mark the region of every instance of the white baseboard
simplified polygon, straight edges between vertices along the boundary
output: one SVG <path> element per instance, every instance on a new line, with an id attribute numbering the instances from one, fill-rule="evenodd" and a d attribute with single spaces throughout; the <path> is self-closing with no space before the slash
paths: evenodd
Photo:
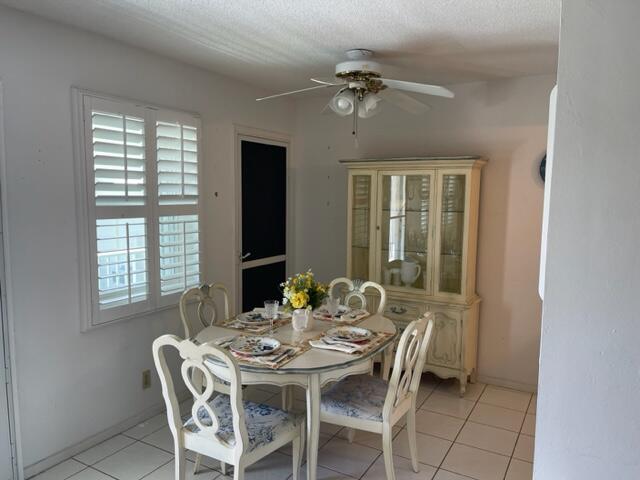
<path id="1" fill-rule="evenodd" d="M 54 454 L 24 468 L 24 478 L 27 479 L 36 475 L 90 448 L 104 441 L 133 427 L 165 410 L 165 405 L 164 401 L 149 408 L 142 412 L 131 417 L 76 444 L 66 448 Z M 190 395 L 188 391 L 186 391 L 177 396 L 181 402 Z"/>
<path id="2" fill-rule="evenodd" d="M 489 376 L 482 375 L 478 375 L 478 380 L 479 382 L 507 388 L 533 393 L 537 393 L 537 385 L 533 384 L 529 384 L 518 382 L 512 380 Z"/>

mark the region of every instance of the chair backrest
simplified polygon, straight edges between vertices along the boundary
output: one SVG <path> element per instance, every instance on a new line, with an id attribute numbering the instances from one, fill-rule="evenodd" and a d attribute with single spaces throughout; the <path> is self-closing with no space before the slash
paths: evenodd
<path id="1" fill-rule="evenodd" d="M 221 292 L 224 303 L 224 320 L 230 318 L 229 299 L 228 289 L 222 283 L 214 283 L 212 284 L 203 284 L 197 287 L 193 287 L 185 291 L 180 298 L 179 307 L 182 322 L 184 329 L 185 338 L 189 338 L 195 334 L 202 328 L 215 324 L 219 316 L 218 311 L 218 307 L 215 301 L 214 295 L 216 291 Z M 200 329 L 196 325 L 196 320 L 191 320 L 188 310 L 188 304 L 193 301 L 198 301 L 196 313 L 197 321 L 200 325 Z"/>
<path id="2" fill-rule="evenodd" d="M 248 446 L 248 438 L 245 421 L 245 415 L 241 397 L 242 393 L 240 371 L 234 358 L 228 353 L 216 346 L 211 344 L 197 345 L 188 339 L 184 340 L 174 335 L 163 335 L 153 342 L 153 352 L 154 362 L 160 378 L 164 400 L 166 405 L 169 427 L 176 441 L 184 432 L 183 426 L 172 374 L 167 365 L 164 351 L 165 347 L 175 348 L 182 360 L 180 371 L 183 381 L 193 396 L 194 401 L 191 412 L 194 423 L 200 430 L 199 434 L 209 436 L 212 441 L 225 445 L 215 434 L 219 427 L 218 419 L 208 403 L 214 395 L 214 376 L 204 363 L 208 359 L 214 359 L 221 363 L 228 370 L 230 387 L 230 402 L 233 417 L 232 421 L 234 433 L 236 454 L 241 454 Z M 200 378 L 204 380 L 201 385 L 193 379 Z M 208 422 L 202 421 L 204 411 L 207 415 L 203 418 Z"/>
<path id="3" fill-rule="evenodd" d="M 329 285 L 329 294 L 332 298 L 336 298 L 336 293 L 333 288 L 337 287 L 342 291 L 338 292 L 337 296 L 342 297 L 343 304 L 351 306 L 354 301 L 358 304 L 358 308 L 364 309 L 372 313 L 371 309 L 368 304 L 365 292 L 367 288 L 373 288 L 379 291 L 379 301 L 377 309 L 375 313 L 382 314 L 386 305 L 386 290 L 379 284 L 372 281 L 365 281 L 357 279 L 353 280 L 345 277 L 340 277 L 331 281 Z"/>
<path id="4" fill-rule="evenodd" d="M 427 354 L 428 347 L 430 343 L 434 326 L 433 313 L 427 312 L 419 319 L 408 324 L 401 337 L 397 349 L 392 374 L 389 382 L 389 386 L 383 409 L 383 418 L 388 418 L 392 411 L 404 401 L 410 398 L 413 408 Z"/>

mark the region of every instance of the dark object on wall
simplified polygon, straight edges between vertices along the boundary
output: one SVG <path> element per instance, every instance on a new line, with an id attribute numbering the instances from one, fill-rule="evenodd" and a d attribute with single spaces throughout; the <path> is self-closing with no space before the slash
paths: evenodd
<path id="1" fill-rule="evenodd" d="M 545 154 L 540 162 L 539 169 L 539 173 L 541 178 L 544 183 L 545 180 L 546 160 L 547 157 L 546 154 Z"/>

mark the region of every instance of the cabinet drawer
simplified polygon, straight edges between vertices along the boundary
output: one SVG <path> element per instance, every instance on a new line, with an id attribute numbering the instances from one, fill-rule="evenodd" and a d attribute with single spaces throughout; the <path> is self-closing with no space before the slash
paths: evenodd
<path id="1" fill-rule="evenodd" d="M 394 321 L 397 321 L 406 324 L 417 319 L 426 311 L 425 306 L 402 301 L 393 300 L 388 302 L 385 307 L 384 316 Z"/>

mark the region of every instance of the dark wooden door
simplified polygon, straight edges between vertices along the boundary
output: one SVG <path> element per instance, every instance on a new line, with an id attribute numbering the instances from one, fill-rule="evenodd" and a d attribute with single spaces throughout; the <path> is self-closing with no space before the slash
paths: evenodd
<path id="1" fill-rule="evenodd" d="M 241 216 L 242 234 L 241 238 L 242 310 L 247 311 L 262 305 L 265 299 L 281 299 L 280 283 L 286 278 L 286 255 L 287 147 L 279 144 L 261 143 L 256 140 L 241 140 Z"/>

